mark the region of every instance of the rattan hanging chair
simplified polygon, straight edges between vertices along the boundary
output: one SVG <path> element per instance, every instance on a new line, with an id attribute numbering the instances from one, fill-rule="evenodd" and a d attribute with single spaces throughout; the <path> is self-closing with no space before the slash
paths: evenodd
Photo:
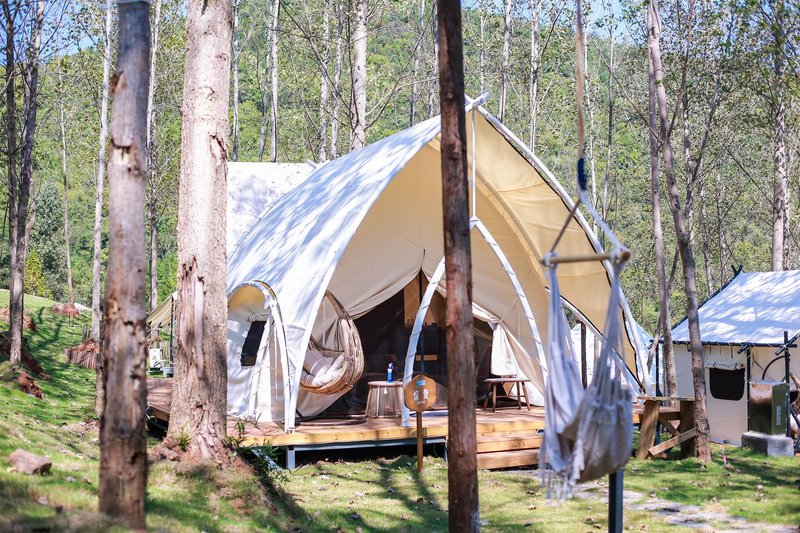
<path id="1" fill-rule="evenodd" d="M 353 320 L 330 291 L 326 291 L 326 296 L 337 316 L 333 329 L 333 336 L 328 340 L 329 346 L 324 346 L 312 336 L 310 340 L 301 376 L 301 387 L 313 393 L 327 395 L 340 393 L 351 389 L 361 376 L 364 368 L 364 354 L 359 334 Z"/>

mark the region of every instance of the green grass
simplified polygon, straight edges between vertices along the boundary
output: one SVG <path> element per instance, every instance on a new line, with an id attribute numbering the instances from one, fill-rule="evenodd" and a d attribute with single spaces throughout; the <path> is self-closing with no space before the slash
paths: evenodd
<path id="1" fill-rule="evenodd" d="M 186 465 L 162 462 L 150 466 L 147 502 L 148 529 L 172 531 L 332 531 L 340 528 L 345 531 L 445 531 L 447 527 L 447 469 L 443 460 L 426 458 L 426 469 L 419 475 L 414 458 L 403 457 L 355 462 L 319 462 L 273 478 L 269 491 L 248 468 L 219 469 L 205 464 Z M 68 365 L 63 350 L 81 342 L 81 329 L 90 322 L 87 316 L 72 321 L 49 311 L 52 301 L 26 296 L 27 310 L 37 323 L 37 331 L 25 333 L 33 353 L 51 378 L 37 381 L 45 396 L 42 401 L 26 395 L 6 379 L 12 370 L 6 361 L 0 364 L 0 531 L 46 528 L 96 531 L 121 530 L 96 513 L 99 457 L 97 422 L 93 415 L 94 371 Z M 644 500 L 655 497 L 737 515 L 754 521 L 793 526 L 800 525 L 800 493 L 793 482 L 800 477 L 800 462 L 795 459 L 770 459 L 729 447 L 730 470 L 722 467 L 717 446 L 713 463 L 702 469 L 694 460 L 631 461 L 626 469 L 625 488 L 640 493 Z M 536 477 L 512 472 L 480 472 L 480 506 L 484 531 L 586 531 L 606 528 L 606 503 L 601 486 L 587 489 L 588 497 L 555 506 L 547 504 Z M 52 474 L 32 477 L 9 471 L 7 457 L 17 447 L 52 458 Z M 625 510 L 625 529 L 672 530 L 663 519 L 650 512 Z M 7 291 L 0 291 L 0 306 L 7 305 Z"/>
<path id="2" fill-rule="evenodd" d="M 723 466 L 722 446 L 712 445 L 713 462 L 704 466 L 694 459 L 631 461 L 626 469 L 625 487 L 647 495 L 654 494 L 659 498 L 691 505 L 704 505 L 713 510 L 720 510 L 753 521 L 800 527 L 800 459 L 791 457 L 769 458 L 742 448 L 725 447 L 729 467 Z"/>

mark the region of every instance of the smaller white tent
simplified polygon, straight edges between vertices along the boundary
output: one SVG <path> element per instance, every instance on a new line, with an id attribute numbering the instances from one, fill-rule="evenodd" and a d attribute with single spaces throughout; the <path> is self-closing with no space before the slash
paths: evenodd
<path id="1" fill-rule="evenodd" d="M 800 331 L 800 271 L 739 273 L 718 292 L 701 306 L 699 311 L 701 338 L 704 350 L 707 406 L 710 428 L 710 437 L 713 441 L 741 445 L 741 434 L 747 431 L 747 397 L 745 381 L 747 357 L 746 350 L 738 351 L 747 345 L 751 346 L 752 369 L 751 380 L 765 380 L 782 381 L 785 375 L 784 361 L 769 364 L 775 359 L 775 352 L 784 342 L 784 331 L 791 338 Z M 689 346 L 688 321 L 685 319 L 672 329 L 679 396 L 694 397 Z M 800 350 L 790 357 L 791 371 L 800 377 Z"/>

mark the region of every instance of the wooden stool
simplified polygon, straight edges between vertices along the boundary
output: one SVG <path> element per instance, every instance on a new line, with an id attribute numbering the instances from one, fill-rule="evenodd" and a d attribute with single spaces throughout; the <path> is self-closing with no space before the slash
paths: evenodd
<path id="1" fill-rule="evenodd" d="M 381 418 L 400 417 L 402 405 L 402 381 L 372 381 L 368 383 L 369 388 L 366 406 L 366 417 L 373 418 Z"/>
<path id="2" fill-rule="evenodd" d="M 496 411 L 497 389 L 498 384 L 504 392 L 500 397 L 510 398 L 510 394 L 506 393 L 502 386 L 506 384 L 511 384 L 515 386 L 518 406 L 518 410 L 521 410 L 521 396 L 525 397 L 527 410 L 530 411 L 530 406 L 525 385 L 529 380 L 525 378 L 511 377 L 500 377 L 498 378 L 490 378 L 483 380 L 487 385 L 487 395 L 484 401 L 483 409 L 486 410 L 490 395 L 492 398 L 492 412 Z"/>

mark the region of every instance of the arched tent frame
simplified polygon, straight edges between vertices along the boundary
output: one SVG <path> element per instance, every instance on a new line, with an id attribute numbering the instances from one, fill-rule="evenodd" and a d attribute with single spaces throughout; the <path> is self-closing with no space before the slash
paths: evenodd
<path id="1" fill-rule="evenodd" d="M 280 308 L 277 297 L 268 284 L 258 281 L 240 283 L 228 292 L 227 298 L 229 307 L 233 299 L 243 290 L 251 289 L 257 292 L 263 299 L 260 309 L 252 311 L 245 322 L 252 324 L 256 320 L 264 320 L 266 324 L 257 351 L 256 363 L 250 370 L 243 372 L 242 380 L 246 382 L 248 393 L 245 403 L 249 412 L 257 413 L 260 402 L 259 395 L 263 393 L 260 386 L 265 366 L 265 359 L 270 346 L 274 348 L 283 378 L 282 388 L 283 408 L 287 423 L 294 425 L 294 411 L 291 405 L 292 397 L 297 395 L 293 393 L 294 375 L 299 374 L 297 368 L 287 356 L 285 330 Z M 237 356 L 228 349 L 229 369 L 231 365 L 230 359 Z M 229 329 L 229 344 L 231 338 Z"/>
<path id="2" fill-rule="evenodd" d="M 568 210 L 573 211 L 575 207 L 575 203 L 560 183 L 550 171 L 526 145 L 512 132 L 482 106 L 478 106 L 477 111 L 504 136 L 507 140 L 534 168 L 545 181 L 556 191 Z M 649 375 L 646 359 L 647 351 L 642 344 L 635 327 L 636 323 L 624 293 L 621 296 L 621 305 L 627 336 L 632 348 L 640 379 L 635 380 L 642 385 L 647 395 L 654 395 L 654 390 Z M 592 246 L 596 252 L 601 252 L 603 248 L 595 234 L 591 229 L 584 216 L 579 210 L 575 210 L 573 217 L 584 231 Z M 583 320 L 598 336 L 602 336 L 596 326 L 580 311 L 579 307 L 562 296 L 562 300 L 566 302 L 573 311 L 582 316 Z M 602 262 L 610 281 L 612 273 L 612 265 L 607 259 Z M 636 378 L 628 369 L 625 375 Z"/>

